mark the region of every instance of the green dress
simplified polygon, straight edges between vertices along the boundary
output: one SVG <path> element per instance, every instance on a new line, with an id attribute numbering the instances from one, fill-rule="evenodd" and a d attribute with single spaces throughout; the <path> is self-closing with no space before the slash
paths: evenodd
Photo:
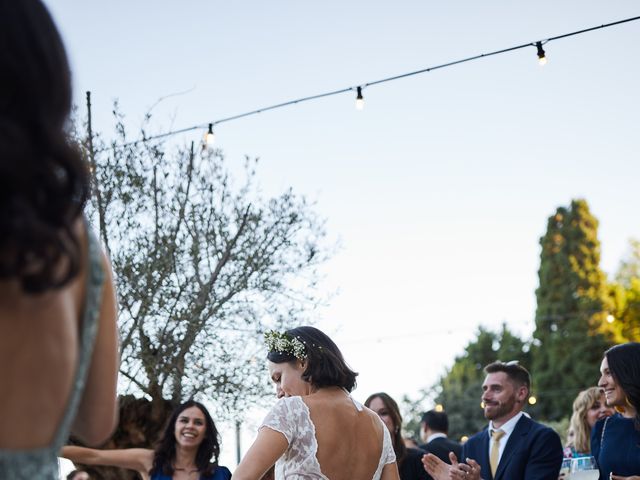
<path id="1" fill-rule="evenodd" d="M 102 292 L 105 275 L 102 266 L 102 257 L 99 243 L 93 234 L 88 230 L 88 263 L 89 269 L 87 277 L 86 296 L 81 329 L 78 364 L 69 401 L 62 420 L 51 444 L 43 448 L 23 450 L 14 450 L 0 449 L 0 479 L 23 480 L 59 480 L 59 476 L 57 456 L 61 448 L 66 442 L 84 390 L 87 374 L 96 337 Z"/>

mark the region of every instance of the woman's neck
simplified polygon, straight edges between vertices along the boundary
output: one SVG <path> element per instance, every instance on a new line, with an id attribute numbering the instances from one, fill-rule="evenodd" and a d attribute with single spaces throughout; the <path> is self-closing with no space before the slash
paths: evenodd
<path id="1" fill-rule="evenodd" d="M 173 464 L 174 469 L 179 470 L 197 470 L 197 466 L 195 461 L 197 452 L 197 450 L 180 448 L 182 447 L 176 445 L 176 452 Z"/>

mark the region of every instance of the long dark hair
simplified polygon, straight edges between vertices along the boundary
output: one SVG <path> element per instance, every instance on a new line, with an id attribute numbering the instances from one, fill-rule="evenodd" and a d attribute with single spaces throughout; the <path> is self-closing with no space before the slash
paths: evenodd
<path id="1" fill-rule="evenodd" d="M 172 476 L 174 472 L 174 462 L 176 454 L 175 425 L 178 418 L 181 413 L 188 408 L 192 407 L 196 407 L 204 414 L 206 430 L 204 438 L 197 451 L 195 462 L 199 472 L 202 475 L 212 475 L 218 465 L 218 457 L 220 453 L 220 439 L 218 431 L 211 416 L 205 406 L 198 402 L 193 400 L 189 400 L 175 409 L 167 423 L 164 432 L 155 449 L 154 454 L 153 466 L 150 474 L 157 473 Z"/>
<path id="2" fill-rule="evenodd" d="M 77 274 L 81 265 L 79 242 L 71 229 L 81 213 L 89 195 L 89 174 L 81 155 L 69 143 L 66 129 L 71 106 L 71 79 L 68 61 L 61 38 L 48 11 L 40 0 L 0 0 L 0 134 L 0 279 L 17 279 L 25 292 L 36 293 L 63 286 Z"/>
<path id="3" fill-rule="evenodd" d="M 609 368 L 613 377 L 625 393 L 627 400 L 636 409 L 635 423 L 636 429 L 640 430 L 640 343 L 634 342 L 616 345 L 605 352 Z"/>
<path id="4" fill-rule="evenodd" d="M 291 338 L 296 338 L 304 344 L 307 364 L 302 376 L 303 379 L 318 388 L 336 386 L 344 388 L 350 392 L 355 388 L 357 373 L 349 368 L 336 344 L 322 331 L 314 327 L 304 326 L 285 331 L 286 335 Z M 269 361 L 276 363 L 295 362 L 296 358 L 292 353 L 284 352 L 270 351 L 267 357 Z"/>
<path id="5" fill-rule="evenodd" d="M 398 466 L 402 464 L 407 452 L 406 446 L 402 437 L 402 427 L 403 421 L 397 402 L 385 392 L 379 392 L 371 395 L 367 398 L 364 404 L 368 407 L 375 398 L 379 398 L 383 403 L 385 407 L 388 411 L 393 421 L 394 427 L 394 431 L 390 432 Z"/>

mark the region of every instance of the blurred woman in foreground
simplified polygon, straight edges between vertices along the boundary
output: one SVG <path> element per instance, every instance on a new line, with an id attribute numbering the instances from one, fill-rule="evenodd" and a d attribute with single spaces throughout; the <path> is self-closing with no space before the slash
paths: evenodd
<path id="1" fill-rule="evenodd" d="M 116 388 L 118 361 L 115 295 L 110 266 L 82 214 L 90 190 L 89 171 L 79 152 L 70 145 L 66 130 L 72 99 L 70 71 L 62 41 L 49 13 L 40 0 L 0 0 L 0 371 L 2 426 L 0 430 L 0 479 L 58 479 L 57 453 L 71 432 L 89 444 L 99 444 L 108 438 L 115 426 L 117 417 Z"/>

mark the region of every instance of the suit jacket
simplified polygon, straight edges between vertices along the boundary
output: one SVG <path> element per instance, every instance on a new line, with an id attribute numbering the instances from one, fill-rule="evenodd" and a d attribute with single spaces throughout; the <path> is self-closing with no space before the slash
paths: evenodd
<path id="1" fill-rule="evenodd" d="M 532 420 L 525 415 L 520 418 L 509 438 L 499 462 L 495 477 L 491 473 L 489 458 L 489 433 L 487 428 L 471 437 L 462 447 L 462 460 L 469 458 L 476 460 L 481 465 L 481 478 L 485 480 L 557 480 L 563 457 L 563 451 L 560 438 L 555 431 Z"/>
<path id="2" fill-rule="evenodd" d="M 419 446 L 420 448 L 435 455 L 446 463 L 450 464 L 449 452 L 453 451 L 458 459 L 462 461 L 461 454 L 462 446 L 456 442 L 444 437 L 438 437 L 427 443 Z"/>

